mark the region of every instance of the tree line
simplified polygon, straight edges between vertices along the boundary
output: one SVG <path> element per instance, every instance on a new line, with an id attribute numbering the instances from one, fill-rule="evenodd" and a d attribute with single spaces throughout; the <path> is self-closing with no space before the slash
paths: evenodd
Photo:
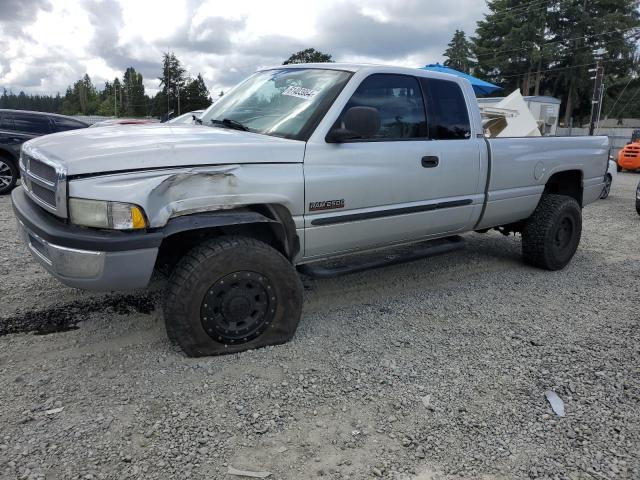
<path id="1" fill-rule="evenodd" d="M 614 118 L 640 116 L 640 60 L 637 47 L 640 40 L 640 16 L 637 0 L 488 0 L 489 13 L 477 23 L 475 34 L 468 39 L 463 31 L 457 29 L 443 56 L 447 58 L 445 65 L 474 75 L 503 87 L 502 95 L 519 88 L 523 95 L 550 95 L 561 99 L 564 124 L 568 126 L 573 118 L 578 122 L 584 121 L 590 114 L 594 82 L 591 78 L 600 56 L 604 69 L 606 90 L 602 115 Z"/>
<path id="2" fill-rule="evenodd" d="M 4 89 L 0 98 L 0 108 L 41 111 L 71 115 L 90 115 L 132 117 L 163 117 L 205 108 L 212 104 L 212 100 L 201 73 L 194 78 L 187 75 L 178 58 L 171 51 L 163 54 L 161 74 L 159 78 L 161 90 L 151 98 L 145 91 L 142 74 L 136 71 L 134 67 L 127 68 L 122 77 L 106 82 L 100 91 L 94 84 L 87 73 L 67 89 L 64 95 L 28 95 L 23 92 L 16 94 Z"/>
<path id="3" fill-rule="evenodd" d="M 132 67 L 127 68 L 122 77 L 106 82 L 102 89 L 98 89 L 87 74 L 66 89 L 65 95 L 29 95 L 22 91 L 16 94 L 4 88 L 0 97 L 0 108 L 39 111 L 72 115 L 89 115 L 131 117 L 159 117 L 164 118 L 195 110 L 207 108 L 213 101 L 200 73 L 194 78 L 189 77 L 177 56 L 171 52 L 165 52 L 162 59 L 161 74 L 158 78 L 161 89 L 155 96 L 151 97 L 146 94 L 142 75 Z M 309 48 L 291 55 L 283 64 L 332 62 L 332 56 Z M 222 90 L 217 96 L 224 96 Z"/>

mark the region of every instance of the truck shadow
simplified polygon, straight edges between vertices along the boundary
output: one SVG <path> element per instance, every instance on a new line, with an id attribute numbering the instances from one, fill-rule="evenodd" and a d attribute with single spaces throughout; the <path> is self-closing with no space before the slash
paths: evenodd
<path id="1" fill-rule="evenodd" d="M 414 290 L 426 290 L 452 284 L 460 284 L 473 281 L 472 277 L 487 272 L 521 268 L 519 240 L 511 240 L 496 234 L 466 236 L 467 245 L 465 249 L 452 253 L 328 279 L 317 279 L 301 276 L 305 290 L 305 312 L 335 309 L 351 303 L 368 303 Z M 154 282 L 154 288 L 149 291 L 129 293 L 117 293 L 56 304 L 46 308 L 28 310 L 11 315 L 0 317 L 0 336 L 21 333 L 33 333 L 37 335 L 45 335 L 78 329 L 80 323 L 90 318 L 93 313 L 111 313 L 125 315 L 138 313 L 148 315 L 158 309 L 166 277 L 159 275 Z"/>

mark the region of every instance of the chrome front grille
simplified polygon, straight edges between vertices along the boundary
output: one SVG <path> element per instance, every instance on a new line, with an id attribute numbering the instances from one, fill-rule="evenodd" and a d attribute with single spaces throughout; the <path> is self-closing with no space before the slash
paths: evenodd
<path id="1" fill-rule="evenodd" d="M 59 165 L 32 152 L 23 150 L 20 159 L 20 166 L 23 186 L 30 198 L 45 209 L 57 216 L 67 218 L 67 200 L 66 175 L 64 169 Z"/>
<path id="2" fill-rule="evenodd" d="M 31 193 L 43 201 L 52 208 L 56 208 L 56 194 L 55 190 L 51 190 L 31 181 L 30 188 Z"/>
<path id="3" fill-rule="evenodd" d="M 36 176 L 40 178 L 51 182 L 55 182 L 56 178 L 56 172 L 55 168 L 51 166 L 32 158 L 31 158 L 29 162 L 29 168 L 31 173 Z"/>

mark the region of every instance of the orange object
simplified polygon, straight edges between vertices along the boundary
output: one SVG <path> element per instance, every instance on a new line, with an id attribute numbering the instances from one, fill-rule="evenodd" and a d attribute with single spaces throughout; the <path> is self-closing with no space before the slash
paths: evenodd
<path id="1" fill-rule="evenodd" d="M 617 162 L 619 167 L 623 169 L 630 170 L 635 170 L 640 169 L 640 142 L 636 142 L 625 145 L 623 149 L 619 151 Z"/>

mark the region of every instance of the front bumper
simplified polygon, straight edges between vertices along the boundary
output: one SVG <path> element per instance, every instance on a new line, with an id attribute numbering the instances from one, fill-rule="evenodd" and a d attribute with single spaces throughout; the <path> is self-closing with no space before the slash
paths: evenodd
<path id="1" fill-rule="evenodd" d="M 42 266 L 63 283 L 73 287 L 92 290 L 122 290 L 147 286 L 153 271 L 162 235 L 151 232 L 113 232 L 92 230 L 67 224 L 41 209 L 28 199 L 21 186 L 12 191 L 12 201 L 20 235 L 32 255 Z"/>

